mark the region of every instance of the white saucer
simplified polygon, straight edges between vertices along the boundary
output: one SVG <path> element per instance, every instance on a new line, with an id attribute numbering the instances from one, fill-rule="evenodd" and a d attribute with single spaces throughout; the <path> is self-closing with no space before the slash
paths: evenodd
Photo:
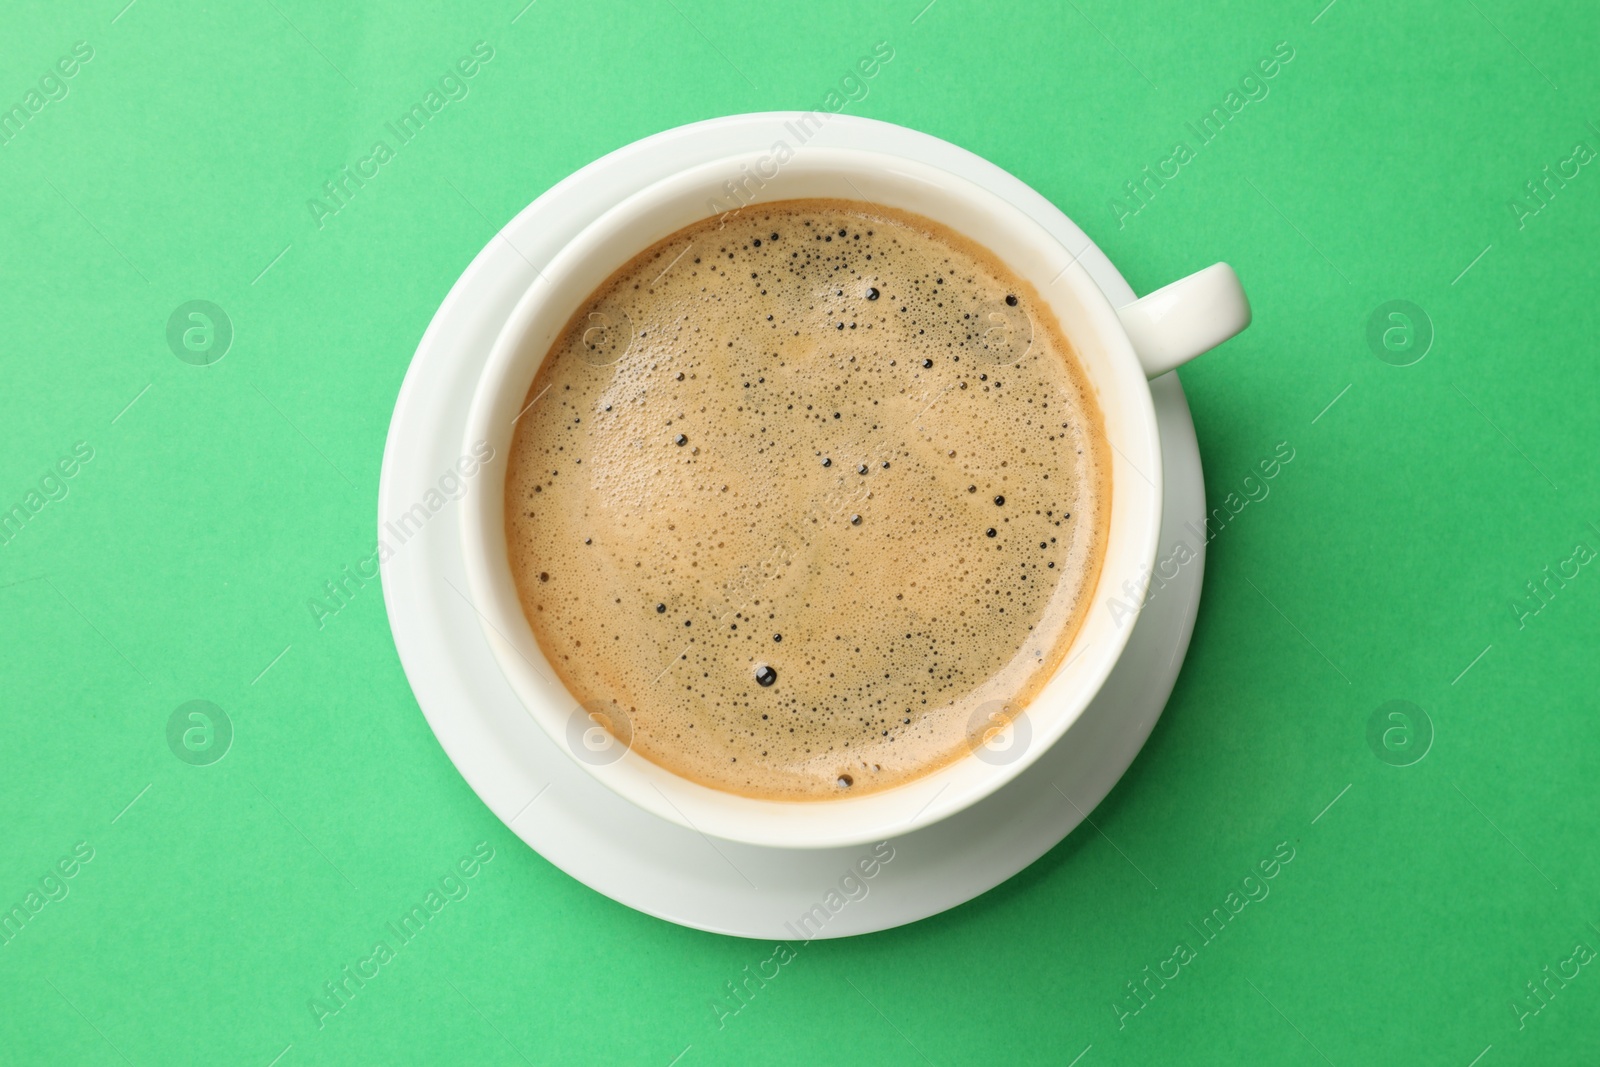
<path id="1" fill-rule="evenodd" d="M 852 871 L 873 849 L 790 851 L 717 841 L 658 819 L 621 799 L 590 776 L 525 713 L 494 661 L 465 592 L 456 506 L 448 503 L 402 543 L 390 523 L 426 499 L 458 461 L 473 386 L 501 326 L 542 265 L 603 210 L 650 183 L 691 165 L 785 140 L 797 148 L 793 112 L 726 117 L 674 129 L 621 148 L 570 176 L 529 205 L 480 252 L 433 316 L 401 387 L 386 445 L 379 491 L 379 536 L 395 553 L 381 568 L 386 607 L 400 658 L 423 713 L 456 767 L 489 808 L 528 845 L 580 882 L 630 907 L 684 926 L 754 938 L 790 940 L 860 934 L 908 923 L 959 905 L 1015 875 L 1063 839 L 1110 790 L 1140 749 L 1165 705 L 1189 641 L 1204 563 L 1203 547 L 1149 603 L 1104 689 L 1058 744 L 1004 789 L 954 817 L 891 842 L 892 858 L 865 880 Z M 1048 201 L 999 167 L 937 138 L 886 123 L 835 115 L 813 134 L 807 144 L 876 148 L 945 168 L 990 189 L 1031 215 L 1078 255 L 1115 307 L 1137 296 L 1096 246 Z M 1194 425 L 1175 373 L 1152 382 L 1166 473 L 1161 555 L 1204 523 L 1205 499 Z"/>

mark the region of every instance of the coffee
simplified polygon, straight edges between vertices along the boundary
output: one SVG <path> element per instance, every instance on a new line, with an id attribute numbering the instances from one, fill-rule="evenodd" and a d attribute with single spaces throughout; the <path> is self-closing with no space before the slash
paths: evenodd
<path id="1" fill-rule="evenodd" d="M 519 599 L 543 652 L 580 703 L 646 758 L 702 785 L 757 798 L 803 800 L 859 795 L 906 783 L 968 754 L 987 732 L 1016 717 L 1057 669 L 1088 608 L 1103 559 L 1110 507 L 1110 450 L 1090 385 L 1049 307 L 989 251 L 926 218 L 854 200 L 774 202 L 692 225 L 654 244 L 610 277 L 574 315 L 537 372 L 514 428 L 506 486 L 506 536 Z"/>

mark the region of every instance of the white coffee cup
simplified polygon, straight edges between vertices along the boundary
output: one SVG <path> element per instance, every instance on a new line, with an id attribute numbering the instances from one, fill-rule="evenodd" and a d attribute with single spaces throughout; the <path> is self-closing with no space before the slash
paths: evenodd
<path id="1" fill-rule="evenodd" d="M 1159 431 L 1147 382 L 1238 333 L 1250 322 L 1250 309 L 1236 275 L 1226 264 L 1215 264 L 1116 310 L 1072 253 L 1029 216 L 989 191 L 942 169 L 893 155 L 853 149 L 801 148 L 778 163 L 772 153 L 746 153 L 687 169 L 626 198 L 578 234 L 542 270 L 498 336 L 477 387 L 467 421 L 464 453 L 487 443 L 494 457 L 462 499 L 462 540 L 470 595 L 497 663 L 529 714 L 597 780 L 649 812 L 704 834 L 763 846 L 801 848 L 848 846 L 896 837 L 950 816 L 1000 788 L 1058 740 L 1098 692 L 1131 635 L 1125 590 L 1143 588 L 1156 555 L 1162 495 Z M 640 756 L 577 703 L 547 661 L 521 609 L 509 565 L 504 523 L 504 462 L 533 377 L 560 332 L 598 286 L 639 252 L 685 226 L 718 213 L 731 180 L 746 207 L 777 200 L 825 197 L 867 201 L 924 215 L 980 243 L 1036 289 L 1069 338 L 1094 389 L 1113 454 L 1110 531 L 1094 603 L 1057 672 L 1019 718 L 976 737 L 975 753 L 895 789 L 805 803 L 754 799 L 701 786 Z"/>

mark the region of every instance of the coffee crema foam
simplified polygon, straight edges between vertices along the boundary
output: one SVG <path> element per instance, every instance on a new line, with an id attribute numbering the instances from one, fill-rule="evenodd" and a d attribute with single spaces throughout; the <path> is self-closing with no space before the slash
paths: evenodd
<path id="1" fill-rule="evenodd" d="M 508 552 L 522 607 L 546 656 L 584 709 L 653 763 L 702 784 L 748 797 L 799 800 L 859 795 L 903 784 L 963 757 L 1020 712 L 1056 671 L 1084 617 L 1101 567 L 1109 518 L 1110 452 L 1090 386 L 1048 306 L 990 252 L 926 218 L 858 201 L 808 200 L 765 204 L 687 227 L 647 249 L 607 280 L 573 317 L 537 372 L 514 430 L 506 486 Z"/>

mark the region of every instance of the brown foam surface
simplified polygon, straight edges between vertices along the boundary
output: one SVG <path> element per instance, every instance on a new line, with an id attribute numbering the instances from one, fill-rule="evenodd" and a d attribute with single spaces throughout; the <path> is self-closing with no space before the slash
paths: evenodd
<path id="1" fill-rule="evenodd" d="M 964 756 L 995 726 L 1016 716 L 1060 664 L 1095 587 L 1108 523 L 1110 463 L 1099 412 L 1069 344 L 1036 293 L 985 250 L 924 218 L 856 201 L 808 200 L 763 205 L 691 226 L 648 248 L 598 289 L 555 343 L 531 386 L 513 436 L 506 487 L 507 539 L 520 599 L 541 647 L 575 696 L 651 761 L 702 784 L 749 796 L 801 800 L 857 795 L 899 785 Z"/>

